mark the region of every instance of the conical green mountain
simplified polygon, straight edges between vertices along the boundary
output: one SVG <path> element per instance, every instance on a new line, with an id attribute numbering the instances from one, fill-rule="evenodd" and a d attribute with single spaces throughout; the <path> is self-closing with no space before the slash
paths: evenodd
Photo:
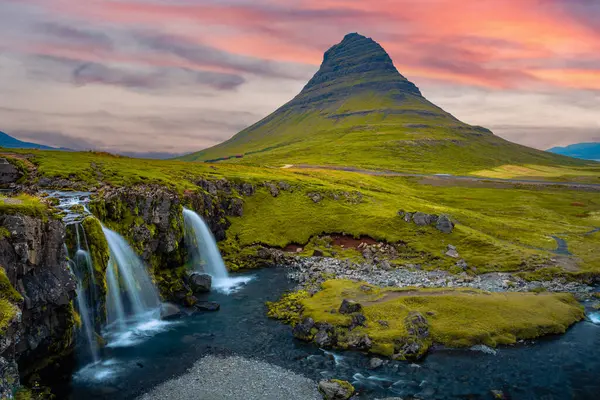
<path id="1" fill-rule="evenodd" d="M 496 136 L 486 129 L 465 124 L 424 98 L 418 88 L 398 72 L 386 51 L 372 39 L 353 32 L 326 52 L 320 69 L 296 97 L 270 115 L 219 145 L 181 158 L 190 161 L 220 161 L 269 165 L 296 164 L 331 165 L 418 172 L 443 173 L 466 173 L 508 164 L 573 164 L 577 161 L 511 143 Z"/>

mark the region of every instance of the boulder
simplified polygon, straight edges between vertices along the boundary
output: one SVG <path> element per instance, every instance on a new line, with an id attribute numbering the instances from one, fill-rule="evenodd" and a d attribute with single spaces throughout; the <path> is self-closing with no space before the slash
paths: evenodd
<path id="1" fill-rule="evenodd" d="M 241 183 L 237 188 L 238 192 L 246 196 L 251 196 L 254 194 L 255 190 L 254 186 L 252 184 L 248 183 Z"/>
<path id="2" fill-rule="evenodd" d="M 313 318 L 307 317 L 300 323 L 296 324 L 292 331 L 294 336 L 299 339 L 307 341 L 312 340 L 313 333 L 311 331 L 315 324 Z"/>
<path id="3" fill-rule="evenodd" d="M 184 299 L 183 301 L 186 306 L 189 307 L 193 307 L 198 301 L 198 300 L 195 296 L 191 295 L 187 295 Z"/>
<path id="4" fill-rule="evenodd" d="M 366 326 L 366 318 L 363 314 L 359 313 L 354 313 L 356 314 L 352 314 L 352 319 L 351 324 L 349 328 L 351 330 L 359 326 Z"/>
<path id="5" fill-rule="evenodd" d="M 465 270 L 468 268 L 468 265 L 464 259 L 460 259 L 460 260 L 456 262 L 456 265 L 462 269 Z"/>
<path id="6" fill-rule="evenodd" d="M 209 274 L 201 273 L 192 273 L 189 278 L 190 287 L 194 293 L 201 293 L 210 292 L 212 283 L 212 278 Z"/>
<path id="7" fill-rule="evenodd" d="M 182 316 L 182 312 L 180 308 L 176 305 L 171 303 L 163 303 L 162 305 L 161 303 L 160 315 L 161 319 L 165 320 L 176 319 Z"/>
<path id="8" fill-rule="evenodd" d="M 369 350 L 372 346 L 372 342 L 367 334 L 351 334 L 347 340 L 348 348 L 356 350 Z"/>
<path id="9" fill-rule="evenodd" d="M 413 214 L 412 218 L 415 224 L 419 226 L 426 226 L 437 222 L 438 218 L 436 215 L 432 215 L 420 212 L 417 212 Z"/>
<path id="10" fill-rule="evenodd" d="M 351 314 L 359 312 L 363 309 L 362 308 L 361 304 L 352 300 L 344 299 L 338 311 L 342 314 Z"/>
<path id="11" fill-rule="evenodd" d="M 17 182 L 21 178 L 22 174 L 14 165 L 10 163 L 4 158 L 0 158 L 0 185 L 6 185 Z"/>
<path id="12" fill-rule="evenodd" d="M 379 368 L 383 365 L 384 361 L 378 358 L 372 358 L 369 363 L 369 369 L 375 369 Z"/>
<path id="13" fill-rule="evenodd" d="M 307 196 L 315 203 L 319 203 L 323 198 L 321 194 L 320 193 L 312 192 L 311 193 L 307 193 Z"/>
<path id="14" fill-rule="evenodd" d="M 273 197 L 277 197 L 279 194 L 279 188 L 274 184 L 270 182 L 264 182 L 264 185 L 268 190 Z"/>
<path id="15" fill-rule="evenodd" d="M 452 233 L 454 226 L 454 224 L 447 215 L 443 215 L 438 218 L 436 225 L 436 229 L 437 229 L 442 232 L 448 234 Z"/>
<path id="16" fill-rule="evenodd" d="M 459 258 L 460 256 L 455 246 L 451 245 L 448 245 L 447 248 L 445 255 L 454 258 Z"/>
<path id="17" fill-rule="evenodd" d="M 197 302 L 194 307 L 198 310 L 201 311 L 218 311 L 220 308 L 220 304 L 216 302 L 208 301 L 200 301 L 202 302 Z"/>
<path id="18" fill-rule="evenodd" d="M 282 181 L 278 183 L 279 190 L 280 189 L 284 191 L 288 191 L 292 188 L 291 187 L 287 182 Z"/>
<path id="19" fill-rule="evenodd" d="M 349 382 L 333 379 L 331 380 L 326 380 L 320 381 L 318 385 L 318 389 L 321 394 L 325 400 L 346 400 L 350 398 L 354 394 L 355 390 L 353 386 Z"/>
<path id="20" fill-rule="evenodd" d="M 320 347 L 323 348 L 327 348 L 333 346 L 334 342 L 334 337 L 332 333 L 325 329 L 320 329 L 317 333 L 314 338 L 315 343 Z"/>

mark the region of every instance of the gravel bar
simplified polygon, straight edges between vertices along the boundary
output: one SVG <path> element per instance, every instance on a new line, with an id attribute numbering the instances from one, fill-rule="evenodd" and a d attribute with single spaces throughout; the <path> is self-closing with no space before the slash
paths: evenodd
<path id="1" fill-rule="evenodd" d="M 317 390 L 317 383 L 303 376 L 277 366 L 267 363 L 237 356 L 228 357 L 206 356 L 195 363 L 193 367 L 185 374 L 161 384 L 137 399 L 140 400 L 163 400 L 167 399 L 188 400 L 230 400 L 234 399 L 255 400 L 301 400 L 322 399 Z"/>

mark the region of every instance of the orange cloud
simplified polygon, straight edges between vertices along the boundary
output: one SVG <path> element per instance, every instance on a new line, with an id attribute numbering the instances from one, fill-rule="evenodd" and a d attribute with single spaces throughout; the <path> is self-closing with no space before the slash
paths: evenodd
<path id="1" fill-rule="evenodd" d="M 63 0 L 57 3 L 38 2 L 43 7 L 57 7 L 54 11 L 96 24 L 110 24 L 118 29 L 149 29 L 176 33 L 191 42 L 199 44 L 207 43 L 225 52 L 268 60 L 318 65 L 324 49 L 340 40 L 344 33 L 352 29 L 371 36 L 385 46 L 401 71 L 409 76 L 431 78 L 451 83 L 496 88 L 517 87 L 533 82 L 554 86 L 598 89 L 596 73 L 575 72 L 562 74 L 545 70 L 545 64 L 558 60 L 568 63 L 583 57 L 600 58 L 600 33 L 565 10 L 571 0 L 521 0 L 517 1 L 495 0 L 374 0 L 369 2 L 349 0 L 302 0 L 291 4 L 283 1 L 242 5 L 225 5 L 210 1 L 182 4 L 154 3 L 133 0 L 116 2 Z M 169 55 L 161 62 L 162 55 L 141 52 L 131 56 L 142 62 L 185 65 L 190 62 Z M 223 68 L 213 65 L 206 68 Z"/>

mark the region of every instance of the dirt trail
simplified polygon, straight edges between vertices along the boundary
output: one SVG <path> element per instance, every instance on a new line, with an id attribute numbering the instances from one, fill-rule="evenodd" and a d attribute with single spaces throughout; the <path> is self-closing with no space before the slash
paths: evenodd
<path id="1" fill-rule="evenodd" d="M 472 182 L 483 182 L 487 183 L 491 182 L 509 184 L 521 184 L 539 186 L 559 186 L 577 190 L 600 191 L 600 184 L 569 182 L 560 182 L 529 179 L 507 179 L 469 176 L 465 176 L 446 174 L 422 174 L 408 173 L 380 170 L 369 170 L 352 167 L 340 166 L 325 166 L 302 164 L 292 165 L 288 164 L 284 166 L 287 169 L 320 169 L 352 172 L 375 176 L 389 176 L 412 177 L 417 177 L 437 180 L 441 182 L 453 182 L 457 183 Z"/>

